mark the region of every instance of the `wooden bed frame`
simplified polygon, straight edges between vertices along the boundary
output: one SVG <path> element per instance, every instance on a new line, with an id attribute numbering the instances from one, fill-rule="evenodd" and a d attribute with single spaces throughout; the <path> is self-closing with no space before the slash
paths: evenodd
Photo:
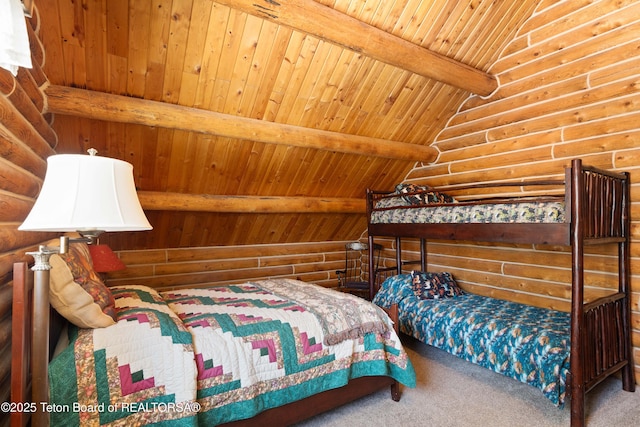
<path id="1" fill-rule="evenodd" d="M 34 287 L 33 273 L 29 269 L 27 263 L 22 262 L 14 264 L 13 277 L 11 403 L 25 405 L 27 411 L 16 411 L 11 413 L 11 427 L 26 426 L 31 419 L 31 425 L 39 427 L 50 424 L 48 414 L 42 411 L 41 402 L 46 402 L 49 396 L 48 381 L 46 377 L 47 366 L 36 366 L 42 364 L 42 360 L 50 360 L 51 356 L 49 349 L 54 349 L 63 327 L 64 320 L 52 309 L 47 305 L 44 310 L 34 309 L 34 293 L 38 292 Z M 307 419 L 390 386 L 391 397 L 395 402 L 400 400 L 400 386 L 393 378 L 384 376 L 371 376 L 353 379 L 346 386 L 326 391 L 292 403 L 265 411 L 252 418 L 224 424 L 226 426 L 288 425 Z M 43 316 L 50 326 L 48 343 L 32 342 L 35 328 L 42 324 Z M 387 311 L 397 329 L 398 323 L 397 305 Z M 49 353 L 47 358 L 35 357 L 43 352 Z M 37 379 L 33 374 L 42 376 L 43 371 L 46 375 Z"/>
<path id="2" fill-rule="evenodd" d="M 542 181 L 498 184 L 494 186 L 564 186 L 566 222 L 549 224 L 541 223 L 484 223 L 390 224 L 370 223 L 375 202 L 389 192 L 367 191 L 367 206 L 369 245 L 373 245 L 376 236 L 396 237 L 396 274 L 401 273 L 401 238 L 420 238 L 422 270 L 426 269 L 426 239 L 561 245 L 570 246 L 572 253 L 571 346 L 568 391 L 571 401 L 571 426 L 583 426 L 585 421 L 585 394 L 608 376 L 621 371 L 624 391 L 635 391 L 630 328 L 630 184 L 628 173 L 615 173 L 583 165 L 577 158 L 566 171 L 565 181 Z M 618 290 L 615 294 L 587 303 L 584 299 L 584 246 L 595 244 L 618 244 Z M 376 294 L 376 284 L 373 279 L 369 281 L 371 295 Z M 369 259 L 369 269 L 373 271 L 373 260 Z"/>

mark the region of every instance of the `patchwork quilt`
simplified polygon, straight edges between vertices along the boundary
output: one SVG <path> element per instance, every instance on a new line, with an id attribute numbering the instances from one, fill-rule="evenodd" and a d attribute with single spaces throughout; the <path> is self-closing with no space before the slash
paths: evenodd
<path id="1" fill-rule="evenodd" d="M 467 293 L 452 298 L 436 299 L 421 299 L 416 296 L 412 287 L 410 273 L 387 278 L 373 302 L 383 307 L 388 307 L 393 303 L 398 303 L 400 330 L 425 343 L 444 350 L 463 359 L 539 388 L 546 397 L 559 407 L 564 406 L 566 391 L 566 379 L 569 372 L 570 337 L 570 314 Z"/>
<path id="2" fill-rule="evenodd" d="M 415 387 L 415 372 L 388 318 L 379 308 L 357 297 L 293 280 L 273 280 L 261 282 L 159 293 L 145 287 L 112 288 L 117 307 L 117 324 L 110 327 L 90 330 L 72 329 L 70 345 L 50 363 L 51 402 L 61 411 L 52 414 L 52 425 L 165 425 L 169 426 L 212 425 L 251 417 L 265 410 L 298 400 L 325 390 L 343 386 L 352 378 L 373 375 L 391 376 L 408 387 Z"/>

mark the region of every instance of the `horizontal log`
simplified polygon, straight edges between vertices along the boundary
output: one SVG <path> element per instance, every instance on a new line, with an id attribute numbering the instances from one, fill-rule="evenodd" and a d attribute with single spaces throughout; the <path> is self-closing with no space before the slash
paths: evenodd
<path id="1" fill-rule="evenodd" d="M 14 106 L 52 148 L 57 145 L 57 136 L 55 132 L 43 116 L 42 113 L 31 98 L 25 91 L 21 85 L 17 85 L 14 91 L 7 96 L 9 100 Z M 28 73 L 19 73 L 19 75 L 23 75 L 22 79 L 30 80 Z M 35 90 L 35 94 L 40 94 L 36 88 Z"/>
<path id="2" fill-rule="evenodd" d="M 30 148 L 13 136 L 3 132 L 1 125 L 0 127 L 0 156 L 6 160 L 23 169 L 30 172 L 34 175 L 43 178 L 45 174 L 47 165 L 45 160 L 29 149 Z"/>
<path id="3" fill-rule="evenodd" d="M 20 68 L 16 79 L 18 83 L 22 89 L 28 96 L 31 101 L 41 114 L 44 110 L 45 106 L 44 93 L 40 88 L 34 78 L 34 74 L 31 69 L 26 69 Z"/>
<path id="4" fill-rule="evenodd" d="M 0 348 L 3 348 L 3 343 L 9 343 L 11 338 L 11 324 L 12 324 L 10 315 L 0 319 Z M 2 378 L 5 372 L 0 372 L 0 378 Z"/>
<path id="5" fill-rule="evenodd" d="M 45 55 L 44 48 L 36 31 L 35 28 L 37 28 L 39 17 L 34 14 L 29 20 L 31 24 L 26 26 L 28 34 L 32 61 L 32 64 L 36 64 L 40 66 L 44 65 Z"/>
<path id="6" fill-rule="evenodd" d="M 21 248 L 38 245 L 44 240 L 55 237 L 55 233 L 25 232 L 17 229 L 21 222 L 0 223 L 0 253 L 8 252 L 16 248 Z"/>
<path id="7" fill-rule="evenodd" d="M 0 117 L 2 117 L 2 121 L 0 124 L 0 137 L 4 137 L 12 141 L 19 141 L 30 147 L 37 154 L 44 159 L 55 153 L 49 142 L 43 138 L 16 108 L 6 95 L 0 94 Z"/>
<path id="8" fill-rule="evenodd" d="M 183 287 L 197 287 L 198 285 L 225 284 L 232 282 L 240 283 L 260 277 L 270 277 L 290 275 L 294 272 L 292 266 L 280 266 L 276 267 L 249 269 L 234 269 L 223 271 L 217 271 L 178 275 L 157 276 L 144 278 L 132 278 L 110 279 L 108 283 L 111 286 L 122 285 L 139 284 L 142 282 L 147 286 L 160 290 L 165 290 Z"/>
<path id="9" fill-rule="evenodd" d="M 31 77 L 38 88 L 42 88 L 49 83 L 48 78 L 43 69 L 36 63 L 34 63 L 31 69 L 25 69 Z"/>
<path id="10" fill-rule="evenodd" d="M 189 248 L 175 248 L 160 250 L 127 250 L 117 252 L 120 258 L 128 268 L 108 275 L 108 285 L 142 282 L 160 287 L 189 285 L 202 286 L 208 284 L 225 284 L 257 280 L 275 275 L 296 278 L 328 286 L 336 286 L 335 270 L 344 267 L 344 249 L 345 241 L 307 243 L 224 246 Z"/>
<path id="11" fill-rule="evenodd" d="M 0 254 L 0 283 L 6 283 L 12 279 L 13 269 L 13 264 L 16 262 L 26 262 L 33 263 L 33 258 L 25 253 L 28 251 L 36 250 L 38 246 L 32 246 L 34 247 L 17 249 L 12 252 Z M 34 235 L 40 233 L 33 233 Z"/>
<path id="12" fill-rule="evenodd" d="M 0 287 L 0 319 L 8 315 L 11 311 L 13 292 L 13 287 L 8 284 L 2 284 Z"/>
<path id="13" fill-rule="evenodd" d="M 17 84 L 15 77 L 7 70 L 3 68 L 0 68 L 0 93 L 7 95 L 14 91 Z"/>
<path id="14" fill-rule="evenodd" d="M 366 208 L 364 199 L 331 198 L 302 197 L 234 196 L 200 195 L 189 194 L 140 191 L 138 196 L 143 209 L 150 210 L 187 211 L 241 213 L 364 213 Z"/>
<path id="15" fill-rule="evenodd" d="M 310 243 L 278 244 L 251 245 L 249 246 L 222 246 L 199 248 L 174 248 L 166 250 L 166 260 L 160 261 L 157 255 L 154 261 L 148 258 L 146 254 L 158 252 L 156 251 L 125 251 L 121 253 L 123 259 L 127 258 L 131 263 L 140 264 L 148 264 L 149 262 L 190 262 L 197 261 L 216 260 L 228 258 L 267 257 L 304 254 L 309 253 L 315 254 L 320 253 L 324 254 L 339 251 L 343 259 L 344 255 L 344 246 L 346 242 L 314 242 Z"/>
<path id="16" fill-rule="evenodd" d="M 3 347 L 5 348 L 0 347 L 0 380 L 1 380 L 10 376 L 11 366 L 11 350 L 9 345 Z M 0 327 L 6 327 L 6 322 L 3 322 Z M 9 328 L 11 323 L 9 320 Z"/>
<path id="17" fill-rule="evenodd" d="M 6 402 L 10 401 L 10 374 L 8 377 L 4 379 L 0 379 L 0 402 Z M 7 415 L 6 420 L 10 419 Z"/>
<path id="18" fill-rule="evenodd" d="M 235 116 L 183 106 L 67 87 L 52 85 L 45 90 L 48 100 L 48 112 L 106 121 L 136 124 L 161 127 L 215 135 L 238 139 L 340 152 L 365 156 L 379 157 L 411 161 L 431 162 L 436 158 L 437 152 L 433 147 L 314 129 Z"/>
<path id="19" fill-rule="evenodd" d="M 1 190 L 35 198 L 40 190 L 41 182 L 38 178 L 31 174 L 27 173 L 22 169 L 17 167 L 8 161 L 0 160 L 0 190 Z"/>
<path id="20" fill-rule="evenodd" d="M 206 272 L 210 272 L 232 270 L 237 270 L 256 269 L 263 266 L 258 264 L 258 259 L 233 259 L 211 260 L 205 262 L 193 263 L 192 262 L 159 264 L 154 267 L 154 276 L 181 275 L 199 275 Z"/>
<path id="21" fill-rule="evenodd" d="M 496 78 L 480 70 L 427 49 L 365 23 L 331 8 L 311 0 L 260 1 L 250 0 L 219 0 L 218 2 L 242 11 L 292 28 L 365 55 L 385 63 L 447 84 L 474 93 L 486 96 L 492 93 L 497 87 Z"/>
<path id="22" fill-rule="evenodd" d="M 0 192 L 0 222 L 8 222 L 23 221 L 29 213 L 32 207 L 33 203 L 27 199 L 21 198 L 10 193 Z"/>

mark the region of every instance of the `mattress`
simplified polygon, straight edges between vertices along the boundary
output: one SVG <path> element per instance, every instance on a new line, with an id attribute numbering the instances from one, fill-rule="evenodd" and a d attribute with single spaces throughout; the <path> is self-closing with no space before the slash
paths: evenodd
<path id="1" fill-rule="evenodd" d="M 546 198 L 542 199 L 523 198 L 508 202 L 469 203 L 465 202 L 441 204 L 415 205 L 409 204 L 400 197 L 391 197 L 378 200 L 369 222 L 378 224 L 397 223 L 549 223 L 565 223 L 565 204 L 563 200 Z"/>
<path id="2" fill-rule="evenodd" d="M 415 295 L 411 282 L 411 275 L 405 274 L 389 278 L 382 285 L 373 302 L 383 307 L 387 307 L 394 303 L 398 304 L 401 331 L 416 338 L 425 343 L 444 350 L 463 359 L 538 388 L 551 402 L 560 407 L 564 405 L 566 393 L 566 380 L 569 369 L 570 339 L 570 317 L 569 313 L 540 308 L 468 293 L 456 297 L 439 299 L 420 299 Z"/>

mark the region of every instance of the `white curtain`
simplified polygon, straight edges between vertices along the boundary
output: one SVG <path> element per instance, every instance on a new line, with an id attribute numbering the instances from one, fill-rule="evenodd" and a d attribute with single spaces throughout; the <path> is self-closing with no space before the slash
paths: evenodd
<path id="1" fill-rule="evenodd" d="M 19 67 L 32 68 L 31 55 L 25 17 L 22 2 L 19 0 L 0 0 L 0 67 L 9 70 L 15 77 Z"/>

